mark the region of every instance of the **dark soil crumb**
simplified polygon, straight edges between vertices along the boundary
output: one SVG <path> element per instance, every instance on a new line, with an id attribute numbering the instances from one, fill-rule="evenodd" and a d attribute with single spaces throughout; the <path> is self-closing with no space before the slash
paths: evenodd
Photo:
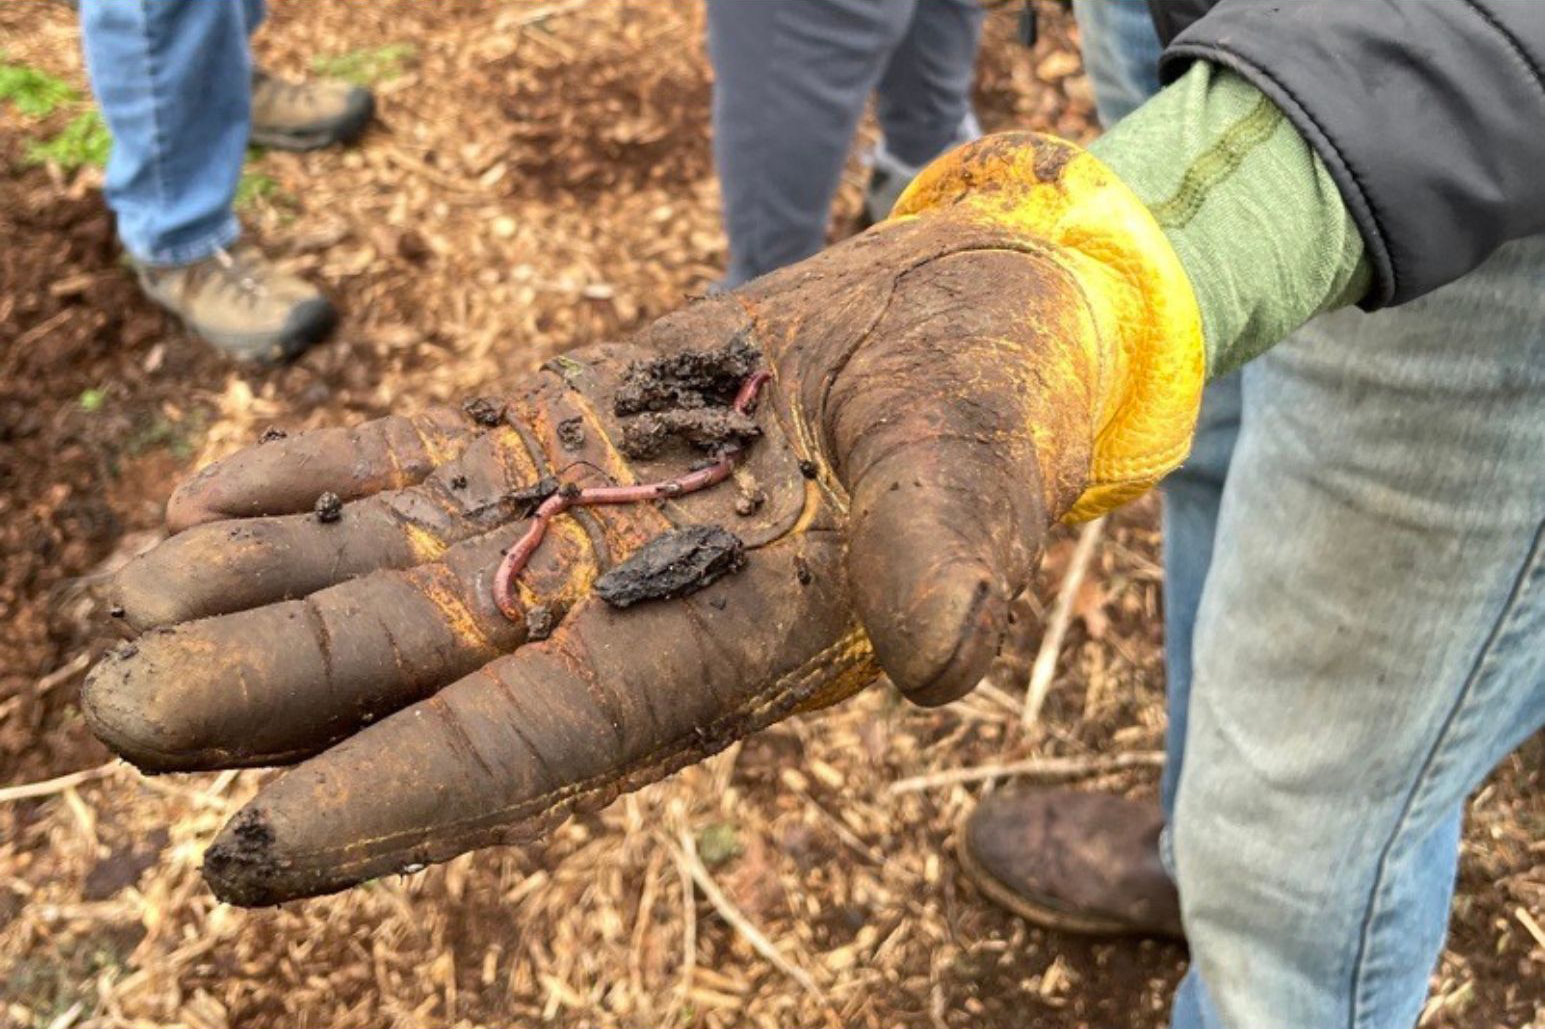
<path id="1" fill-rule="evenodd" d="M 263 884 L 279 869 L 272 852 L 275 835 L 266 814 L 258 809 L 246 808 L 236 814 L 229 827 L 230 842 L 222 839 L 205 852 L 203 873 L 220 899 L 246 906 L 255 906 L 274 903 L 275 899 Z"/>
<path id="2" fill-rule="evenodd" d="M 399 256 L 413 264 L 422 264 L 432 255 L 433 251 L 423 236 L 415 230 L 407 229 L 398 235 L 396 242 L 396 249 Z"/>
<path id="3" fill-rule="evenodd" d="M 740 448 L 761 436 L 761 429 L 753 419 L 730 408 L 716 407 L 665 411 L 640 414 L 624 423 L 620 450 L 632 459 L 649 459 L 659 454 L 670 442 L 679 439 L 701 450 L 721 451 L 727 448 Z"/>
<path id="4" fill-rule="evenodd" d="M 574 452 L 582 448 L 586 440 L 582 417 L 577 415 L 560 421 L 557 426 L 557 435 L 560 443 L 566 451 Z"/>
<path id="5" fill-rule="evenodd" d="M 672 530 L 655 537 L 629 558 L 597 579 L 594 590 L 612 607 L 625 608 L 642 601 L 683 597 L 743 568 L 746 560 L 743 542 L 731 532 L 716 526 L 692 526 L 682 529 Z"/>
<path id="6" fill-rule="evenodd" d="M 335 493 L 329 491 L 322 494 L 318 497 L 314 507 L 314 512 L 318 521 L 324 524 L 330 524 L 338 522 L 342 518 L 343 503 L 340 497 Z"/>
<path id="7" fill-rule="evenodd" d="M 515 517 L 530 517 L 545 500 L 560 490 L 560 483 L 555 477 L 547 476 L 535 483 L 509 492 L 505 498 L 515 510 Z"/>
<path id="8" fill-rule="evenodd" d="M 505 413 L 505 405 L 493 397 L 474 397 L 463 403 L 463 412 L 476 424 L 487 427 L 495 427 L 502 423 Z"/>
<path id="9" fill-rule="evenodd" d="M 735 334 L 723 347 L 709 351 L 684 351 L 629 366 L 614 401 L 614 412 L 621 417 L 643 413 L 731 405 L 742 383 L 760 364 L 761 352 L 748 341 L 746 332 Z"/>
<path id="10" fill-rule="evenodd" d="M 270 426 L 263 431 L 259 437 L 258 443 L 268 443 L 287 438 L 288 434 L 284 429 L 274 426 Z"/>
<path id="11" fill-rule="evenodd" d="M 717 350 L 681 352 L 630 365 L 614 400 L 614 412 L 625 419 L 620 450 L 634 460 L 654 458 L 672 441 L 680 440 L 699 450 L 717 454 L 742 448 L 762 434 L 751 417 L 735 411 L 732 404 L 746 378 L 756 370 L 762 357 L 743 331 Z"/>
<path id="12" fill-rule="evenodd" d="M 544 605 L 538 605 L 528 610 L 525 619 L 528 641 L 533 642 L 544 640 L 550 637 L 556 626 L 556 619 L 552 609 Z"/>

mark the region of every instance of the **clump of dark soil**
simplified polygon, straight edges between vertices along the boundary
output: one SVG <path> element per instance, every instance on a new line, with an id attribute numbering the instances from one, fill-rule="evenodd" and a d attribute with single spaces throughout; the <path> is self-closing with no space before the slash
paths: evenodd
<path id="1" fill-rule="evenodd" d="M 328 491 L 321 494 L 317 499 L 314 506 L 314 513 L 318 521 L 324 524 L 331 524 L 342 520 L 343 503 L 340 497 L 334 492 Z"/>
<path id="2" fill-rule="evenodd" d="M 730 406 L 744 380 L 760 366 L 761 352 L 741 333 L 717 349 L 702 351 L 685 350 L 630 365 L 614 399 L 614 412 L 621 417 L 651 412 Z"/>
<path id="3" fill-rule="evenodd" d="M 475 397 L 463 402 L 463 412 L 476 424 L 486 427 L 496 427 L 503 421 L 505 410 L 505 405 L 494 397 Z"/>
<path id="4" fill-rule="evenodd" d="M 753 418 L 729 408 L 696 408 L 691 409 L 645 413 L 635 416 L 624 423 L 620 448 L 626 456 L 636 459 L 648 459 L 656 456 L 674 441 L 680 440 L 699 450 L 712 452 L 730 448 L 738 449 L 760 437 L 762 431 Z"/>
<path id="5" fill-rule="evenodd" d="M 566 450 L 571 452 L 580 450 L 584 445 L 586 439 L 583 423 L 583 419 L 579 416 L 574 416 L 560 421 L 557 426 L 557 435 L 560 443 Z"/>
<path id="6" fill-rule="evenodd" d="M 744 568 L 746 559 L 743 542 L 736 535 L 716 526 L 693 526 L 664 533 L 650 541 L 629 558 L 597 579 L 593 588 L 612 607 L 626 608 L 643 601 L 684 597 Z"/>
<path id="7" fill-rule="evenodd" d="M 273 898 L 261 884 L 269 880 L 279 868 L 273 853 L 274 832 L 266 814 L 260 809 L 249 807 L 238 812 L 221 838 L 206 851 L 204 857 L 204 876 L 222 900 L 247 906 L 258 906 L 273 903 Z"/>
<path id="8" fill-rule="evenodd" d="M 740 448 L 760 437 L 761 430 L 751 417 L 734 409 L 733 403 L 744 381 L 761 365 L 761 352 L 740 333 L 721 347 L 707 351 L 683 351 L 630 365 L 614 399 L 614 412 L 625 418 L 620 448 L 625 455 L 637 459 L 651 459 L 677 440 L 698 450 L 713 453 Z"/>
<path id="9" fill-rule="evenodd" d="M 551 608 L 545 605 L 537 605 L 527 611 L 525 621 L 528 641 L 537 642 L 549 638 L 556 627 L 556 617 Z"/>

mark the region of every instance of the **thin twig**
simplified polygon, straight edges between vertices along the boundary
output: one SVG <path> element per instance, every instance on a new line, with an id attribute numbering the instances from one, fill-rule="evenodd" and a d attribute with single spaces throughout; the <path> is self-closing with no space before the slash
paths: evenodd
<path id="1" fill-rule="evenodd" d="M 1052 682 L 1063 640 L 1071 623 L 1076 597 L 1106 520 L 1102 517 L 1086 524 L 1082 530 L 1054 605 L 1033 666 L 1021 716 L 1021 723 L 1027 728 L 1036 721 Z"/>
<path id="2" fill-rule="evenodd" d="M 85 1006 L 83 1000 L 78 1000 L 49 1023 L 48 1029 L 68 1029 L 75 1025 L 83 1011 Z"/>
<path id="3" fill-rule="evenodd" d="M 982 697 L 1003 708 L 1005 712 L 1011 715 L 1018 715 L 1020 711 L 1020 702 L 1013 695 L 993 684 L 988 678 L 984 678 L 973 690 L 973 695 Z"/>
<path id="4" fill-rule="evenodd" d="M 660 834 L 661 845 L 668 847 L 674 858 L 680 879 L 683 908 L 683 958 L 678 987 L 679 996 L 672 1007 L 679 1011 L 687 1002 L 690 995 L 697 957 L 695 896 L 691 872 L 682 853 L 669 840 L 665 835 Z M 675 1022 L 674 1013 L 670 1021 Z"/>
<path id="5" fill-rule="evenodd" d="M 90 651 L 83 651 L 68 663 L 40 678 L 35 684 L 34 693 L 40 696 L 83 671 L 89 666 L 91 657 Z"/>
<path id="6" fill-rule="evenodd" d="M 451 190 L 467 193 L 484 192 L 478 184 L 440 170 L 413 156 L 400 149 L 385 146 L 381 151 L 388 160 L 405 170 Z"/>
<path id="7" fill-rule="evenodd" d="M 919 791 L 930 788 L 1017 776 L 1044 779 L 1072 778 L 1134 768 L 1161 767 L 1164 760 L 1163 751 L 1136 751 L 1090 757 L 1065 757 L 1035 758 L 1012 762 L 993 763 L 926 774 L 900 780 L 889 786 L 889 793 L 896 794 Z"/>
<path id="8" fill-rule="evenodd" d="M 98 766 L 46 780 L 9 787 L 0 788 L 0 803 L 50 796 L 64 791 L 80 784 L 108 775 L 121 766 L 121 762 L 115 759 Z"/>
<path id="9" fill-rule="evenodd" d="M 1545 931 L 1524 907 L 1520 905 L 1514 909 L 1514 915 L 1534 939 L 1541 949 L 1545 951 Z"/>
<path id="10" fill-rule="evenodd" d="M 679 832 L 679 857 L 694 881 L 721 916 L 759 953 L 778 969 L 786 974 L 819 1001 L 825 1002 L 824 994 L 809 974 L 789 961 L 765 936 L 722 892 L 698 856 L 691 834 L 684 829 Z"/>
<path id="11" fill-rule="evenodd" d="M 659 886 L 660 873 L 668 852 L 663 847 L 656 845 L 652 849 L 644 874 L 637 913 L 631 936 L 628 960 L 629 979 L 636 1001 L 647 1004 L 646 1014 L 652 1014 L 652 1005 L 649 1001 L 643 982 L 643 954 L 646 936 L 651 926 L 654 907 Z"/>
<path id="12" fill-rule="evenodd" d="M 55 315 L 24 333 L 14 341 L 11 348 L 14 353 L 22 353 L 32 344 L 43 338 L 66 321 L 77 308 L 71 305 L 63 308 Z"/>
<path id="13" fill-rule="evenodd" d="M 567 0 L 567 2 L 554 3 L 539 7 L 523 14 L 504 27 L 508 28 L 519 28 L 544 21 L 578 9 L 583 6 L 584 0 Z"/>

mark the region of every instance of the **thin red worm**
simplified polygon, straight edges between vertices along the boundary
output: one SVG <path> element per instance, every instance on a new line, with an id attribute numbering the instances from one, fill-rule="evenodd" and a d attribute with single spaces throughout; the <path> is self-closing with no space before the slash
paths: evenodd
<path id="1" fill-rule="evenodd" d="M 549 524 L 554 517 L 575 506 L 639 503 L 682 496 L 716 485 L 729 477 L 742 450 L 739 446 L 726 449 L 710 466 L 677 477 L 627 486 L 592 487 L 577 490 L 561 488 L 542 502 L 535 512 L 528 530 L 505 554 L 496 572 L 493 583 L 494 600 L 500 611 L 512 621 L 522 621 L 525 615 L 515 596 L 515 582 L 544 539 Z M 761 388 L 771 377 L 771 372 L 760 370 L 748 376 L 741 385 L 733 402 L 733 409 L 740 414 L 748 414 Z"/>

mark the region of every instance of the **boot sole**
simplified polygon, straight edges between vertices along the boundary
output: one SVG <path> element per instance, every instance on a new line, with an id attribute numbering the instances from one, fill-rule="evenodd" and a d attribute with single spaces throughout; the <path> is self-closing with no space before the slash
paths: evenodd
<path id="1" fill-rule="evenodd" d="M 1182 939 L 1171 934 L 1115 919 L 1073 914 L 1047 901 L 1039 901 L 1009 887 L 988 870 L 970 851 L 963 827 L 955 835 L 954 848 L 963 870 L 974 885 L 995 903 L 1033 924 L 1059 931 L 1082 935 L 1108 937 L 1136 937 Z"/>

